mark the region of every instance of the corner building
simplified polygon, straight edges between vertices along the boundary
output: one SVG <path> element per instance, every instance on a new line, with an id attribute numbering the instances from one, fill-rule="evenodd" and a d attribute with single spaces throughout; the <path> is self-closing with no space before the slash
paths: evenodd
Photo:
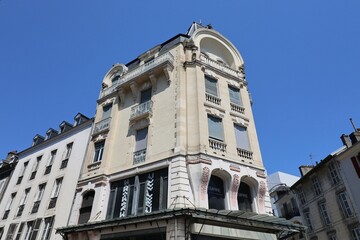
<path id="1" fill-rule="evenodd" d="M 287 221 L 279 220 L 277 225 L 268 214 L 272 212 L 267 191 L 265 171 L 262 161 L 253 117 L 242 57 L 232 43 L 212 28 L 193 23 L 186 34 L 180 34 L 149 50 L 127 64 L 115 64 L 104 77 L 96 111 L 95 123 L 79 182 L 68 226 L 57 230 L 67 239 L 220 239 L 224 237 L 232 239 L 275 239 L 277 234 L 289 228 Z"/>

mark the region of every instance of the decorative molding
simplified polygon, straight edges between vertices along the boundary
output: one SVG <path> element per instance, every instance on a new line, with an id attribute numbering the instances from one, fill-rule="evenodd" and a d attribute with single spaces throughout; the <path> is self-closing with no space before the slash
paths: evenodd
<path id="1" fill-rule="evenodd" d="M 138 96 L 139 90 L 138 91 L 138 86 L 136 82 L 131 82 L 130 85 L 131 93 L 132 91 L 133 100 L 136 101 Z"/>
<path id="2" fill-rule="evenodd" d="M 115 99 L 116 98 L 108 98 L 110 99 L 106 99 L 106 101 L 105 101 L 100 105 L 103 107 L 108 105 L 113 104 L 113 103 Z"/>
<path id="3" fill-rule="evenodd" d="M 266 178 L 266 174 L 265 173 L 261 171 L 257 171 L 256 173 L 257 177 L 264 178 Z"/>
<path id="4" fill-rule="evenodd" d="M 200 184 L 200 199 L 202 200 L 206 200 L 207 193 L 207 189 L 210 176 L 210 169 L 208 167 L 204 167 L 202 173 Z"/>
<path id="5" fill-rule="evenodd" d="M 169 86 L 171 82 L 170 74 L 172 72 L 173 68 L 173 66 L 168 64 L 167 64 L 163 69 L 165 75 L 168 81 Z"/>
<path id="6" fill-rule="evenodd" d="M 198 158 L 196 159 L 188 159 L 186 162 L 186 164 L 197 164 L 202 163 L 210 165 L 212 165 L 212 161 L 208 159 Z"/>
<path id="7" fill-rule="evenodd" d="M 205 102 L 204 105 L 208 107 L 212 107 L 210 108 L 206 108 L 206 110 L 205 111 L 211 115 L 221 118 L 224 118 L 226 111 L 224 109 L 211 105 L 210 105 Z"/>
<path id="8" fill-rule="evenodd" d="M 241 170 L 239 166 L 234 164 L 230 164 L 230 168 L 229 166 L 230 170 L 237 172 L 239 172 L 240 174 Z"/>
<path id="9" fill-rule="evenodd" d="M 118 90 L 118 95 L 120 99 L 120 104 L 123 105 L 125 101 L 125 91 L 123 87 L 120 87 Z"/>
<path id="10" fill-rule="evenodd" d="M 237 204 L 237 200 L 238 190 L 240 183 L 240 179 L 239 175 L 235 174 L 234 173 L 233 178 L 231 190 L 231 198 L 232 208 L 234 208 Z"/>
<path id="11" fill-rule="evenodd" d="M 266 185 L 264 181 L 260 181 L 259 183 L 258 198 L 259 209 L 259 213 L 263 213 L 265 212 L 264 207 L 266 206 L 264 206 L 266 190 Z"/>
<path id="12" fill-rule="evenodd" d="M 154 93 L 157 89 L 157 79 L 153 71 L 152 71 L 150 72 L 149 73 L 149 78 L 152 86 L 152 90 Z"/>
<path id="13" fill-rule="evenodd" d="M 107 135 L 107 133 L 101 133 L 95 136 L 97 137 L 92 140 L 95 144 L 96 143 L 106 139 Z"/>

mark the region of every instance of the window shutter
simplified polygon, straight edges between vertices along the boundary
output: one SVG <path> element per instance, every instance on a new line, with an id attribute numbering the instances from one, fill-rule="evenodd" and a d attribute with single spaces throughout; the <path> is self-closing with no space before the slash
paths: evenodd
<path id="1" fill-rule="evenodd" d="M 237 147 L 242 149 L 249 150 L 250 150 L 250 146 L 247 131 L 248 130 L 244 127 L 234 124 L 235 134 L 236 137 Z"/>
<path id="2" fill-rule="evenodd" d="M 222 119 L 214 117 L 209 115 L 208 118 L 209 138 L 210 137 L 219 140 L 223 141 L 223 132 L 222 123 Z"/>
<path id="3" fill-rule="evenodd" d="M 135 151 L 137 151 L 142 150 L 147 148 L 147 141 L 148 129 L 146 126 L 146 128 L 139 130 L 136 133 L 136 142 Z"/>
<path id="4" fill-rule="evenodd" d="M 108 105 L 107 105 L 103 107 L 103 111 L 102 118 L 103 120 L 109 118 L 111 115 L 112 105 L 110 104 Z"/>
<path id="5" fill-rule="evenodd" d="M 208 93 L 214 96 L 217 96 L 217 80 L 209 77 L 207 76 L 205 76 L 205 83 L 206 93 Z"/>

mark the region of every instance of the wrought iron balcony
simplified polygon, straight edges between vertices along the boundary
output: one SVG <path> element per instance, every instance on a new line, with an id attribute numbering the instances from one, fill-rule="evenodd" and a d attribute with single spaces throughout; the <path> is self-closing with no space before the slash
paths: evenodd
<path id="1" fill-rule="evenodd" d="M 52 165 L 48 165 L 50 166 L 46 166 L 45 172 L 44 175 L 49 174 L 51 171 Z"/>
<path id="2" fill-rule="evenodd" d="M 253 159 L 253 152 L 251 151 L 239 148 L 237 148 L 237 152 L 238 156 L 251 160 Z"/>
<path id="3" fill-rule="evenodd" d="M 35 201 L 33 207 L 31 211 L 31 213 L 36 213 L 38 211 L 40 204 L 40 199 L 39 201 Z"/>
<path id="4" fill-rule="evenodd" d="M 226 146 L 227 146 L 224 142 L 210 138 L 209 139 L 209 144 L 210 148 L 223 152 L 226 152 Z"/>
<path id="5" fill-rule="evenodd" d="M 107 118 L 96 123 L 94 127 L 93 134 L 93 135 L 108 130 L 110 127 L 111 117 L 110 117 L 108 118 Z"/>
<path id="6" fill-rule="evenodd" d="M 62 160 L 61 164 L 60 169 L 66 168 L 68 163 L 68 159 L 63 159 L 65 160 Z"/>
<path id="7" fill-rule="evenodd" d="M 230 103 L 231 109 L 233 111 L 238 112 L 242 114 L 244 114 L 245 108 L 239 105 L 232 103 Z"/>
<path id="8" fill-rule="evenodd" d="M 18 211 L 16 216 L 18 217 L 22 215 L 24 208 L 25 205 L 23 204 L 19 206 Z"/>
<path id="9" fill-rule="evenodd" d="M 202 63 L 218 70 L 226 73 L 242 80 L 244 80 L 244 75 L 242 72 L 238 71 L 235 70 L 220 63 L 205 56 L 206 55 L 201 54 L 200 57 L 200 62 L 202 62 Z"/>
<path id="10" fill-rule="evenodd" d="M 48 209 L 54 208 L 56 206 L 57 198 L 58 197 L 53 197 L 52 199 L 51 197 L 49 204 Z"/>
<path id="11" fill-rule="evenodd" d="M 141 150 L 134 152 L 133 160 L 133 164 L 137 164 L 145 161 L 146 157 L 146 149 L 142 149 L 144 150 Z"/>
<path id="12" fill-rule="evenodd" d="M 220 105 L 221 103 L 221 99 L 216 96 L 206 93 L 205 92 L 206 100 L 207 101 L 213 103 L 217 105 Z"/>
<path id="13" fill-rule="evenodd" d="M 150 101 L 145 102 L 131 108 L 131 113 L 130 120 L 132 120 L 145 116 L 151 115 L 152 113 L 152 107 L 153 103 L 150 99 Z"/>
<path id="14" fill-rule="evenodd" d="M 131 71 L 127 72 L 126 74 L 122 76 L 122 78 L 114 82 L 113 82 L 112 86 L 106 88 L 101 92 L 100 97 L 101 98 L 114 92 L 118 86 L 122 85 L 139 76 L 145 73 L 150 70 L 155 68 L 161 65 L 168 63 L 172 65 L 173 65 L 174 59 L 174 58 L 171 53 L 167 52 L 167 53 L 161 55 L 148 62 L 143 64 L 144 65 L 139 66 Z"/>

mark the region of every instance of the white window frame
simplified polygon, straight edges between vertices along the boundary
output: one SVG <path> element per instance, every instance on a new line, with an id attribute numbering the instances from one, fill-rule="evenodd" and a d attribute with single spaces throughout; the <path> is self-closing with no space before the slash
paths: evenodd
<path id="1" fill-rule="evenodd" d="M 326 203 L 324 202 L 320 202 L 319 205 L 319 210 L 322 217 L 323 223 L 326 225 L 330 225 L 331 223 L 331 221 L 330 216 L 326 207 Z"/>
<path id="2" fill-rule="evenodd" d="M 73 146 L 73 142 L 70 143 L 66 145 L 66 150 L 65 159 L 69 159 L 70 158 Z"/>
<path id="3" fill-rule="evenodd" d="M 101 162 L 103 157 L 104 150 L 105 144 L 105 140 L 101 141 L 94 143 L 94 150 L 93 163 Z M 97 148 L 97 146 L 102 146 L 99 148 Z"/>
<path id="4" fill-rule="evenodd" d="M 314 192 L 315 196 L 319 196 L 322 192 L 322 190 L 319 180 L 317 176 L 314 176 L 311 178 Z"/>
<path id="5" fill-rule="evenodd" d="M 341 208 L 345 217 L 347 218 L 353 216 L 353 210 L 350 204 L 347 193 L 344 191 L 345 192 L 340 192 L 338 195 L 338 199 L 340 203 Z"/>
<path id="6" fill-rule="evenodd" d="M 332 183 L 335 185 L 339 183 L 341 180 L 339 170 L 337 165 L 334 161 L 333 163 L 330 163 L 328 169 L 329 167 L 329 171 Z"/>

